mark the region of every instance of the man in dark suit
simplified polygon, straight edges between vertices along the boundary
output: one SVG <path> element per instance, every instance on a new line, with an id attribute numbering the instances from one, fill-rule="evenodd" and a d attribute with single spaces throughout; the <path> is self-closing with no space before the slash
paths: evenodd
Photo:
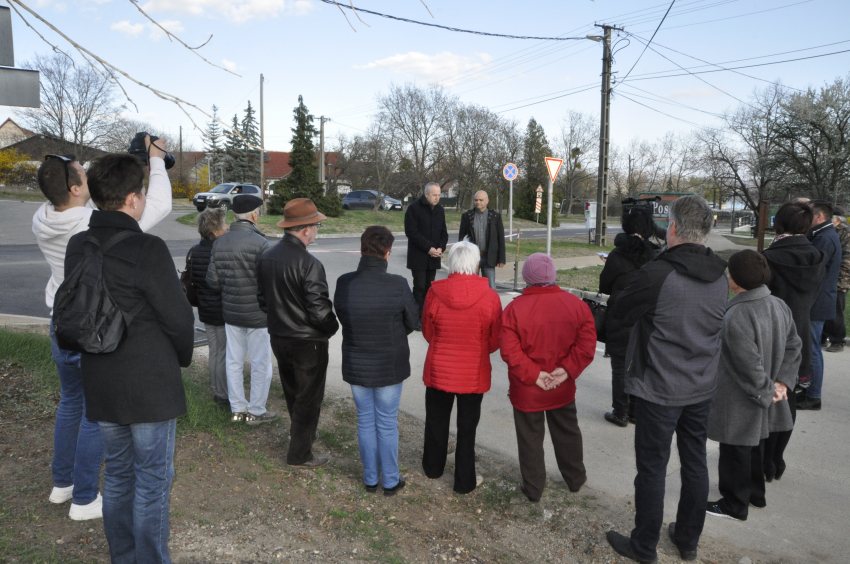
<path id="1" fill-rule="evenodd" d="M 448 236 L 444 209 L 439 203 L 442 188 L 436 183 L 432 182 L 425 185 L 424 195 L 409 206 L 405 215 L 405 231 L 408 241 L 407 268 L 412 271 L 413 283 L 413 295 L 419 307 L 420 319 L 427 292 L 435 278 L 436 272 L 441 266 L 441 254 L 447 248 Z"/>
<path id="2" fill-rule="evenodd" d="M 488 209 L 489 199 L 488 195 L 484 190 L 476 192 L 474 196 L 474 208 L 462 215 L 458 240 L 461 241 L 468 236 L 470 241 L 478 246 L 481 256 L 479 270 L 481 276 L 487 277 L 491 288 L 495 290 L 495 267 L 502 268 L 506 262 L 505 237 L 501 214 L 493 210 Z"/>

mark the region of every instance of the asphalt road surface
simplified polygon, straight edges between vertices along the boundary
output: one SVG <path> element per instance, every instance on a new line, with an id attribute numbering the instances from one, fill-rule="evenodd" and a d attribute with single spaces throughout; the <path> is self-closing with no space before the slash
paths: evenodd
<path id="1" fill-rule="evenodd" d="M 767 509 L 752 509 L 746 523 L 708 517 L 704 534 L 706 541 L 726 544 L 739 559 L 743 557 L 772 562 L 847 562 L 850 549 L 846 516 L 850 501 L 850 459 L 847 438 L 850 434 L 850 372 L 847 361 L 850 353 L 825 354 L 826 367 L 824 405 L 821 412 L 799 412 L 793 438 L 786 454 L 788 469 L 782 480 L 767 485 Z M 585 463 L 589 474 L 588 490 L 626 509 L 633 498 L 634 459 L 633 426 L 618 428 L 602 420 L 603 413 L 610 408 L 610 366 L 599 344 L 596 359 L 578 380 L 577 406 L 584 439 Z M 38 204 L 0 200 L 0 312 L 45 317 L 49 314 L 44 303 L 44 287 L 50 272 L 36 245 L 31 230 L 31 218 Z M 508 389 L 507 368 L 497 352 L 493 356 L 492 390 L 485 395 L 477 438 L 477 445 L 515 458 L 516 446 Z M 336 278 L 356 268 L 360 255 L 348 251 L 359 251 L 359 238 L 320 239 L 311 248 L 324 263 L 333 294 Z M 412 376 L 404 385 L 401 410 L 424 419 L 424 387 L 420 376 L 428 346 L 419 332 L 410 335 Z M 182 269 L 186 252 L 198 239 L 195 229 L 172 221 L 187 211 L 177 211 L 152 231 L 167 242 L 177 267 Z M 668 471 L 665 523 L 674 520 L 679 488 L 679 465 L 674 443 Z M 341 379 L 341 334 L 332 338 L 328 385 L 346 392 L 347 386 Z M 398 237 L 388 271 L 408 277 L 404 237 Z M 717 481 L 718 444 L 709 441 L 710 500 L 718 500 Z M 553 481 L 560 482 L 551 445 L 547 438 L 547 467 Z M 556 231 L 556 236 L 585 234 L 583 225 L 570 225 Z M 502 291 L 502 301 L 505 306 L 515 295 Z M 527 232 L 526 237 L 545 237 L 545 232 Z M 662 534 L 661 544 L 667 543 L 666 534 Z M 499 272 L 500 279 L 511 275 Z"/>

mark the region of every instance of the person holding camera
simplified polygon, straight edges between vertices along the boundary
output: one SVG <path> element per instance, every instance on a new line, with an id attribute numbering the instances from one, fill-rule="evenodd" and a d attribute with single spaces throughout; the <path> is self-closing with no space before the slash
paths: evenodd
<path id="1" fill-rule="evenodd" d="M 110 154 L 97 159 L 90 168 L 88 178 L 91 195 L 100 210 L 92 212 L 88 231 L 76 234 L 69 242 L 64 267 L 69 274 L 91 254 L 91 237 L 98 241 L 102 255 L 102 281 L 111 298 L 129 320 L 122 339 L 113 352 L 102 354 L 81 353 L 81 369 L 87 419 L 99 423 L 106 461 L 103 501 L 104 528 L 112 562 L 170 562 L 168 551 L 169 527 L 169 493 L 174 471 L 173 463 L 176 421 L 187 409 L 180 368 L 191 365 L 194 340 L 194 316 L 177 275 L 170 251 L 162 239 L 142 232 L 139 223 L 144 216 L 147 202 L 142 164 L 132 155 Z M 127 237 L 115 242 L 114 236 Z"/>
<path id="2" fill-rule="evenodd" d="M 60 504 L 71 501 L 69 517 L 75 520 L 97 519 L 102 516 L 102 502 L 98 486 L 103 449 L 98 423 L 87 419 L 81 371 L 80 354 L 60 348 L 53 335 L 51 323 L 52 355 L 58 371 L 61 393 L 54 430 L 54 454 L 52 469 L 54 487 L 49 497 L 50 502 Z M 37 243 L 52 272 L 45 290 L 45 300 L 52 313 L 56 291 L 64 280 L 66 248 L 74 235 L 87 230 L 96 206 L 90 195 L 86 171 L 73 155 L 47 155 L 38 172 L 38 186 L 48 201 L 40 206 L 33 217 L 32 227 Z M 144 135 L 143 144 L 149 151 L 150 174 L 145 206 L 137 224 L 142 231 L 148 231 L 169 215 L 172 208 L 171 186 L 166 172 L 165 157 L 166 139 L 158 139 L 152 146 L 149 135 Z"/>

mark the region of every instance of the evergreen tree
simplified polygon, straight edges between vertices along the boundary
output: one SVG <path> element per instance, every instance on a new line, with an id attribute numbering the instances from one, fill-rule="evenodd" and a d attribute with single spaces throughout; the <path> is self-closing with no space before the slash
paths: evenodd
<path id="1" fill-rule="evenodd" d="M 543 186 L 543 203 L 540 215 L 540 223 L 545 223 L 547 215 L 547 190 L 549 179 L 549 175 L 544 158 L 552 156 L 543 127 L 532 117 L 529 121 L 523 143 L 523 155 L 520 168 L 523 173 L 519 185 L 519 190 L 514 199 L 515 216 L 534 221 L 537 216 L 535 209 L 537 186 Z M 553 225 L 559 224 L 553 216 Z"/>
<path id="2" fill-rule="evenodd" d="M 326 195 L 324 187 L 318 180 L 318 167 L 316 163 L 316 150 L 312 140 L 317 131 L 313 123 L 313 117 L 303 102 L 303 97 L 299 95 L 298 105 L 294 110 L 294 124 L 289 161 L 292 172 L 284 179 L 272 186 L 276 194 L 270 199 L 269 210 L 271 214 L 280 214 L 288 201 L 295 198 L 310 198 L 320 211 L 331 218 L 342 215 L 341 202 L 337 194 Z"/>
<path id="3" fill-rule="evenodd" d="M 260 151 L 249 146 L 259 147 L 260 143 L 258 123 L 255 117 L 256 112 L 252 107 L 249 99 L 247 108 L 245 110 L 245 115 L 240 125 L 240 131 L 244 139 L 243 143 L 244 151 L 244 166 L 243 181 L 257 185 L 260 183 L 260 173 L 259 168 L 260 160 Z"/>
<path id="4" fill-rule="evenodd" d="M 232 120 L 231 129 L 226 133 L 225 155 L 226 153 L 225 178 L 225 182 L 242 182 L 245 171 L 245 149 L 243 141 L 235 132 L 240 130 L 240 125 L 237 117 L 235 114 Z"/>
<path id="5" fill-rule="evenodd" d="M 205 132 L 204 147 L 206 152 L 209 156 L 209 183 L 212 185 L 216 184 L 214 178 L 220 178 L 220 176 L 216 176 L 224 159 L 224 153 L 221 127 L 217 121 L 217 108 L 214 104 L 212 107 L 213 115 L 213 119 L 207 123 L 207 127 Z"/>

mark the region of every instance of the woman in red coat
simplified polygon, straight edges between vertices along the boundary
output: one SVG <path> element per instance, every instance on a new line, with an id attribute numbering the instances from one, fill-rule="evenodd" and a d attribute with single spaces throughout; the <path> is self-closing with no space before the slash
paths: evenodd
<path id="1" fill-rule="evenodd" d="M 503 311 L 500 339 L 501 355 L 508 365 L 510 386 L 509 395 L 514 411 L 520 467 L 523 480 L 522 492 L 535 503 L 542 495 L 546 479 L 543 443 L 545 434 L 544 417 L 548 424 L 559 469 L 570 491 L 577 492 L 586 481 L 581 433 L 578 424 L 575 403 L 575 380 L 593 360 L 596 348 L 596 332 L 593 318 L 588 306 L 578 298 L 555 285 L 556 272 L 551 258 L 541 252 L 530 256 L 523 265 L 522 276 L 528 285 L 521 296 L 513 300 Z"/>
<path id="2" fill-rule="evenodd" d="M 440 478 L 444 472 L 448 446 L 450 419 L 455 396 L 458 404 L 456 457 L 454 491 L 463 494 L 473 491 L 484 479 L 476 475 L 474 447 L 483 394 L 490 389 L 491 373 L 490 354 L 497 350 L 501 325 L 501 303 L 497 293 L 490 288 L 487 278 L 478 276 L 477 272 L 481 257 L 480 249 L 474 244 L 465 241 L 453 245 L 448 258 L 449 275 L 447 279 L 433 282 L 423 307 L 422 332 L 429 345 L 425 363 L 423 379 L 426 386 L 426 413 L 423 470 L 430 479 Z"/>

